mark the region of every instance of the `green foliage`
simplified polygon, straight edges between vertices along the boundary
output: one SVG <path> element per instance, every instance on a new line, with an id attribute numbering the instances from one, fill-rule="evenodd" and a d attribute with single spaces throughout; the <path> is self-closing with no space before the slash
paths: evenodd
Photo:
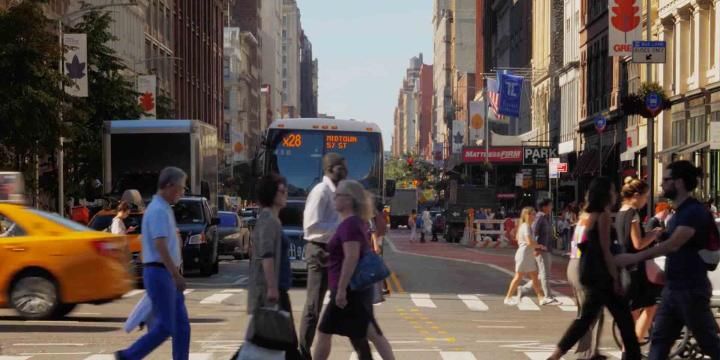
<path id="1" fill-rule="evenodd" d="M 96 179 L 102 179 L 102 142 L 101 138 L 103 122 L 108 120 L 125 119 L 137 119 L 143 114 L 137 102 L 138 95 L 130 78 L 124 74 L 127 70 L 122 61 L 108 44 L 116 39 L 109 30 L 113 19 L 108 12 L 89 11 L 83 15 L 81 22 L 66 31 L 87 34 L 88 60 L 89 98 L 72 98 L 73 106 L 65 118 L 72 123 L 69 130 L 70 143 L 66 145 L 67 151 L 68 177 L 67 192 L 68 196 L 92 198 L 99 195 L 99 190 L 89 185 Z"/>
<path id="2" fill-rule="evenodd" d="M 28 193 L 32 193 L 37 186 L 34 181 L 35 156 L 41 159 L 51 156 L 58 143 L 60 128 L 60 114 L 65 96 L 60 87 L 61 81 L 66 80 L 58 70 L 61 55 L 56 34 L 52 33 L 53 23 L 45 17 L 40 5 L 46 1 L 34 0 L 26 0 L 0 11 L 0 154 L 0 169 L 24 171 Z"/>
<path id="3" fill-rule="evenodd" d="M 645 118 L 653 117 L 646 108 L 645 101 L 646 96 L 651 92 L 655 92 L 659 94 L 662 102 L 662 109 L 670 109 L 671 104 L 662 86 L 655 82 L 651 83 L 643 83 L 637 93 L 625 96 L 621 101 L 621 108 L 626 115 L 639 115 Z"/>
<path id="4" fill-rule="evenodd" d="M 420 160 L 415 155 L 407 155 L 400 158 L 392 158 L 385 163 L 385 178 L 388 179 L 396 180 L 398 188 L 402 187 L 402 183 L 404 182 L 410 186 L 414 180 L 419 180 L 421 183 L 420 187 L 427 189 L 435 187 L 436 171 L 430 163 Z M 414 160 L 412 166 L 408 166 L 407 157 L 412 157 Z"/>

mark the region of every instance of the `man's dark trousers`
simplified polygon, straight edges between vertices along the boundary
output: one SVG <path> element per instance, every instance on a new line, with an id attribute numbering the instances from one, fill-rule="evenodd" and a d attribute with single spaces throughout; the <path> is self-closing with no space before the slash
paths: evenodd
<path id="1" fill-rule="evenodd" d="M 305 306 L 301 320 L 299 344 L 302 355 L 309 359 L 311 358 L 311 348 L 319 321 L 319 316 L 328 287 L 327 264 L 327 253 L 324 245 L 313 242 L 309 242 L 306 246 L 305 251 L 308 271 L 307 278 L 307 296 Z"/>

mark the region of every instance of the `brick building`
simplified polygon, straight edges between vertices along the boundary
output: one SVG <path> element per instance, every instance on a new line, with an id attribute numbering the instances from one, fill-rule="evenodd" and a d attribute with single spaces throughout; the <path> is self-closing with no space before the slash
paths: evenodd
<path id="1" fill-rule="evenodd" d="M 428 161 L 433 161 L 433 156 L 432 151 L 433 147 L 432 130 L 433 109 L 432 104 L 434 92 L 433 91 L 433 65 L 421 64 L 420 71 L 419 107 L 420 107 L 418 130 L 419 134 L 416 138 L 418 139 L 419 153 L 421 157 Z"/>

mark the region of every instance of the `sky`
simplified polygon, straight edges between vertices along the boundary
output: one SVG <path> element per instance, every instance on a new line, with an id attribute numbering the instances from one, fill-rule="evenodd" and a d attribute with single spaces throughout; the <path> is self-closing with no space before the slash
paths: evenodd
<path id="1" fill-rule="evenodd" d="M 313 56 L 319 60 L 319 79 L 318 111 L 341 118 L 374 122 L 382 128 L 385 149 L 389 150 L 391 146 L 393 123 L 393 114 L 399 90 L 411 57 L 423 52 L 423 61 L 427 64 L 432 64 L 433 35 L 431 19 L 433 7 L 432 0 L 297 0 L 303 29 L 313 45 Z"/>

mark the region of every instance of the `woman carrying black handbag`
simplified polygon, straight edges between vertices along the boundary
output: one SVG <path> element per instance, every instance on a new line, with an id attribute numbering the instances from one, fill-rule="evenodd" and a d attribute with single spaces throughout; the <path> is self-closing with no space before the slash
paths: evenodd
<path id="1" fill-rule="evenodd" d="M 619 270 L 614 261 L 612 236 L 613 232 L 610 210 L 617 199 L 615 187 L 609 179 L 604 177 L 598 177 L 591 182 L 587 195 L 587 204 L 580 218 L 587 226 L 584 234 L 578 245 L 580 252 L 580 281 L 584 287 L 586 296 L 583 302 L 580 306 L 581 312 L 576 320 L 571 324 L 558 344 L 556 349 L 548 360 L 558 360 L 577 343 L 580 338 L 584 336 L 602 311 L 603 307 L 607 307 L 617 323 L 621 333 L 625 351 L 621 359 L 628 360 L 641 360 L 640 347 L 634 329 L 634 324 L 628 303 L 624 298 L 624 291 Z"/>
<path id="2" fill-rule="evenodd" d="M 286 179 L 276 174 L 271 174 L 260 178 L 257 184 L 257 197 L 261 207 L 252 236 L 252 257 L 250 263 L 250 278 L 248 288 L 248 313 L 255 317 L 274 320 L 272 328 L 268 327 L 268 321 L 251 321 L 248 329 L 247 340 L 258 346 L 286 351 L 286 359 L 299 359 L 297 348 L 297 340 L 292 313 L 292 309 L 288 292 L 292 284 L 292 276 L 288 251 L 289 243 L 282 233 L 282 227 L 279 217 L 280 210 L 286 206 L 287 198 Z M 276 310 L 282 310 L 281 314 Z"/>
<path id="3" fill-rule="evenodd" d="M 328 265 L 328 278 L 331 300 L 324 310 L 319 326 L 319 331 L 313 356 L 313 360 L 326 360 L 330 356 L 332 335 L 341 335 L 349 338 L 360 360 L 372 359 L 368 340 L 372 341 L 376 349 L 384 360 L 394 360 L 392 349 L 388 341 L 383 335 L 374 316 L 372 303 L 373 295 L 373 287 L 362 287 L 350 290 L 351 280 L 362 257 L 371 252 L 367 222 L 373 216 L 373 200 L 360 183 L 352 180 L 344 180 L 339 183 L 335 193 L 335 207 L 341 217 L 342 221 L 327 246 L 329 254 Z"/>

